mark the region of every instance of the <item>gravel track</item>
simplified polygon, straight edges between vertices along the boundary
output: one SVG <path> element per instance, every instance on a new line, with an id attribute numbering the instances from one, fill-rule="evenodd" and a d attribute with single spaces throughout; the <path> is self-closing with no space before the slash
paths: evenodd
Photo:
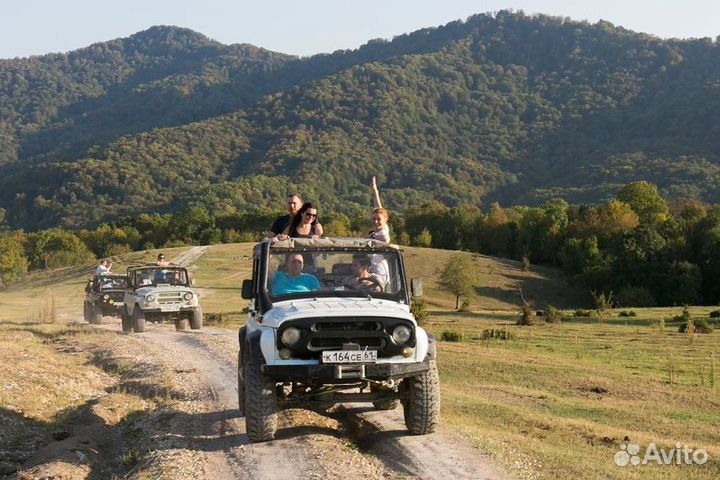
<path id="1" fill-rule="evenodd" d="M 402 407 L 392 411 L 375 411 L 372 406 L 353 404 L 337 408 L 329 417 L 303 410 L 284 410 L 278 414 L 278 433 L 275 440 L 258 444 L 250 443 L 245 431 L 245 423 L 237 408 L 237 332 L 207 326 L 198 331 L 176 331 L 172 325 L 148 325 L 145 334 L 128 334 L 127 339 L 157 353 L 153 360 L 172 363 L 172 371 L 183 373 L 182 381 L 194 384 L 189 390 L 206 392 L 197 407 L 203 414 L 184 416 L 178 430 L 185 432 L 192 459 L 203 458 L 202 474 L 198 475 L 193 467 L 193 478 L 283 479 L 358 478 L 496 479 L 509 477 L 504 471 L 463 440 L 449 432 L 441 431 L 432 435 L 415 436 L 408 433 L 404 425 Z M 208 247 L 194 247 L 172 261 L 188 267 L 204 254 Z M 119 325 L 115 322 L 97 327 L 119 331 Z"/>

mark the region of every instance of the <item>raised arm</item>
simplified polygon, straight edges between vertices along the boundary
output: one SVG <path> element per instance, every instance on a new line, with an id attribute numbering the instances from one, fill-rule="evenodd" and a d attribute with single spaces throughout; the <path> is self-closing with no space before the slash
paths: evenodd
<path id="1" fill-rule="evenodd" d="M 379 191 L 377 187 L 376 178 L 374 175 L 372 178 L 371 184 L 371 188 L 373 197 L 373 208 L 382 208 L 382 206 L 380 198 Z"/>

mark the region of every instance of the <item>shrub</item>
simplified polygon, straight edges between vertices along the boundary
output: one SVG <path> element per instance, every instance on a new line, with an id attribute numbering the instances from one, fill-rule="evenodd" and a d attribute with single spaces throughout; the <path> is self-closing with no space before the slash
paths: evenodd
<path id="1" fill-rule="evenodd" d="M 709 313 L 709 317 L 712 318 L 720 318 L 720 310 L 714 310 Z"/>
<path id="2" fill-rule="evenodd" d="M 652 307 L 656 306 L 656 301 L 650 290 L 644 287 L 628 286 L 621 289 L 615 298 L 617 305 L 625 307 Z"/>
<path id="3" fill-rule="evenodd" d="M 612 300 L 613 294 L 611 291 L 608 295 L 603 291 L 598 292 L 592 291 L 591 294 L 595 303 L 596 308 L 599 313 L 604 312 L 612 308 Z"/>
<path id="4" fill-rule="evenodd" d="M 422 326 L 425 322 L 427 320 L 428 314 L 426 303 L 420 299 L 413 299 L 411 303 L 410 309 L 416 320 L 418 325 Z"/>
<path id="5" fill-rule="evenodd" d="M 204 313 L 204 323 L 207 325 L 221 325 L 227 323 L 228 319 L 223 312 L 214 312 L 210 313 Z"/>
<path id="6" fill-rule="evenodd" d="M 529 271 L 531 267 L 531 263 L 529 257 L 526 255 L 525 254 L 522 258 L 522 270 L 525 272 Z"/>
<path id="7" fill-rule="evenodd" d="M 524 302 L 521 308 L 520 313 L 520 317 L 517 322 L 518 325 L 529 326 L 533 326 L 536 322 L 535 310 L 531 302 Z"/>
<path id="8" fill-rule="evenodd" d="M 441 335 L 441 341 L 452 342 L 461 342 L 462 340 L 462 333 L 458 332 L 450 331 L 443 331 Z"/>
<path id="9" fill-rule="evenodd" d="M 482 340 L 514 340 L 515 336 L 512 332 L 502 329 L 485 329 L 482 333 Z"/>
<path id="10" fill-rule="evenodd" d="M 576 309 L 574 312 L 574 316 L 577 317 L 590 317 L 592 316 L 592 312 L 590 310 L 580 309 Z"/>
<path id="11" fill-rule="evenodd" d="M 696 319 L 692 319 L 683 323 L 681 323 L 678 329 L 678 333 L 688 333 L 688 327 L 696 333 L 709 334 L 713 332 L 713 327 L 709 324 L 707 319 L 703 318 Z"/>
<path id="12" fill-rule="evenodd" d="M 548 305 L 546 311 L 545 310 L 546 321 L 555 324 L 561 323 L 562 319 L 561 312 L 555 307 L 551 305 Z"/>
<path id="13" fill-rule="evenodd" d="M 619 312 L 619 316 L 622 317 L 636 317 L 637 315 L 635 311 L 629 310 L 631 311 L 623 311 Z"/>

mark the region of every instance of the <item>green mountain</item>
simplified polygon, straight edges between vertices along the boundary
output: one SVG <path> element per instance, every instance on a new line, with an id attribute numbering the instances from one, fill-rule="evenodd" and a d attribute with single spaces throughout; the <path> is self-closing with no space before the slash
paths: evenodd
<path id="1" fill-rule="evenodd" d="M 593 25 L 552 17 L 500 12 L 396 37 L 392 42 L 372 41 L 359 49 L 301 59 L 245 45 L 225 46 L 189 30 L 159 26 L 126 38 L 69 53 L 0 61 L 0 205 L 9 224 L 33 228 L 55 225 L 80 226 L 145 211 L 173 211 L 195 202 L 220 210 L 278 207 L 285 192 L 296 189 L 328 209 L 349 210 L 370 205 L 366 184 L 372 174 L 380 176 L 384 201 L 398 211 L 432 198 L 448 204 L 471 203 L 535 204 L 559 195 L 572 202 L 598 202 L 613 196 L 621 185 L 641 179 L 656 183 L 664 195 L 694 197 L 713 202 L 719 201 L 720 125 L 716 118 L 720 105 L 720 58 L 717 44 L 708 39 L 684 41 L 659 39 L 601 22 Z"/>

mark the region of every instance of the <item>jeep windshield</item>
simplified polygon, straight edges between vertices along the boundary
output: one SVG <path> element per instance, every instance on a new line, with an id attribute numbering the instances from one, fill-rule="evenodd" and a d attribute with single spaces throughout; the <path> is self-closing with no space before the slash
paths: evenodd
<path id="1" fill-rule="evenodd" d="M 154 267 L 140 268 L 135 271 L 135 280 L 134 284 L 135 288 L 163 284 L 183 286 L 189 286 L 187 273 L 184 268 L 162 267 Z"/>
<path id="2" fill-rule="evenodd" d="M 97 279 L 97 283 L 101 291 L 122 289 L 123 291 L 127 286 L 127 278 L 123 276 L 122 277 L 104 276 L 98 276 Z"/>
<path id="3" fill-rule="evenodd" d="M 402 273 L 399 251 L 389 249 L 337 249 L 317 247 L 307 247 L 296 249 L 270 250 L 265 288 L 272 301 L 292 299 L 323 297 L 375 297 L 405 302 L 405 283 Z"/>

